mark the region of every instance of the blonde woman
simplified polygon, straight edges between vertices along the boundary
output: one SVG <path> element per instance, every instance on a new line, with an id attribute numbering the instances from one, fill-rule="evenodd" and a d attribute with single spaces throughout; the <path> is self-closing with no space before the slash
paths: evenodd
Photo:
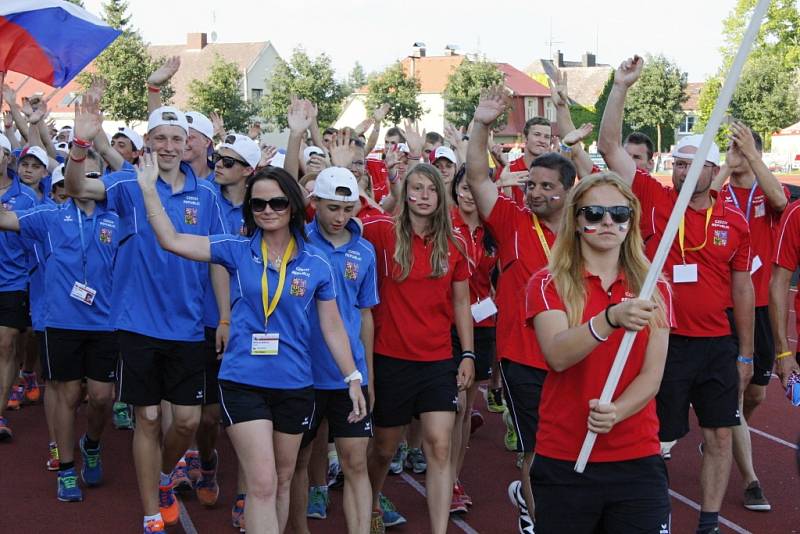
<path id="1" fill-rule="evenodd" d="M 537 533 L 669 532 L 670 514 L 667 474 L 660 452 L 655 401 L 665 364 L 671 315 L 670 288 L 661 281 L 652 300 L 637 299 L 650 263 L 645 259 L 639 227 L 641 207 L 629 188 L 613 173 L 595 174 L 574 186 L 569 194 L 562 228 L 554 245 L 548 268 L 534 274 L 527 288 L 526 317 L 550 368 L 543 389 L 532 479 Z M 598 400 L 618 349 L 625 329 L 638 332 L 612 403 L 600 405 Z M 573 470 L 587 428 L 599 434 L 584 474 L 578 474 Z"/>

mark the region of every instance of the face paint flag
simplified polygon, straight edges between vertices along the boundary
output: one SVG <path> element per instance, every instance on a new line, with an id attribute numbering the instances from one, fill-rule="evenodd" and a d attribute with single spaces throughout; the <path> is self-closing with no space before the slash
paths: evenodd
<path id="1" fill-rule="evenodd" d="M 588 226 L 583 226 L 583 233 L 586 234 L 593 234 L 597 232 L 597 226 L 591 225 L 586 225 Z"/>
<path id="2" fill-rule="evenodd" d="M 63 87 L 122 33 L 83 9 L 69 2 L 54 0 L 4 0 L 0 5 L 0 73 L 14 71 L 31 77 L 54 87 Z"/>

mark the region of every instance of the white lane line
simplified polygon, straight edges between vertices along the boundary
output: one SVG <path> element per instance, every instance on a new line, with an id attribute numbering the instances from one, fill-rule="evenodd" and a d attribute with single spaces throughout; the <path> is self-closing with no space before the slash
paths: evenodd
<path id="1" fill-rule="evenodd" d="M 426 496 L 426 492 L 425 488 L 407 473 L 403 472 L 400 477 L 424 498 Z M 464 532 L 468 534 L 481 534 L 473 528 L 465 521 L 453 515 L 450 516 L 450 521 L 458 527 Z"/>
<path id="2" fill-rule="evenodd" d="M 671 489 L 670 488 L 669 493 L 672 497 L 681 502 L 698 511 L 701 509 L 700 505 L 694 501 Z M 752 534 L 751 532 L 719 515 L 719 523 L 740 534 Z"/>
<path id="3" fill-rule="evenodd" d="M 190 517 L 188 512 L 181 499 L 176 496 L 179 506 L 179 517 L 180 523 L 186 534 L 198 534 L 198 533 Z"/>
<path id="4" fill-rule="evenodd" d="M 792 449 L 797 450 L 798 446 L 797 445 L 784 440 L 778 437 L 752 427 L 749 428 L 751 432 L 766 438 L 782 445 L 784 445 Z"/>

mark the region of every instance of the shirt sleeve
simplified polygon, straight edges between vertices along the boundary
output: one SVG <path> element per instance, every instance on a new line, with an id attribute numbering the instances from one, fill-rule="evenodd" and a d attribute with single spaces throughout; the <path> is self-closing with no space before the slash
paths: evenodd
<path id="1" fill-rule="evenodd" d="M 800 202 L 795 202 L 786 208 L 777 235 L 778 238 L 773 259 L 774 263 L 787 270 L 794 271 L 800 262 Z"/>
<path id="2" fill-rule="evenodd" d="M 248 241 L 228 234 L 209 235 L 210 247 L 211 263 L 222 265 L 230 272 L 236 270 L 239 253 L 242 246 L 247 247 Z"/>
<path id="3" fill-rule="evenodd" d="M 750 231 L 743 216 L 741 214 L 741 224 L 736 224 L 736 229 L 740 235 L 740 241 L 731 261 L 731 268 L 736 271 L 744 271 L 748 272 L 751 270 L 752 256 L 750 242 Z"/>
<path id="4" fill-rule="evenodd" d="M 506 197 L 499 196 L 492 210 L 489 215 L 484 221 L 489 230 L 497 242 L 501 261 L 504 267 L 512 260 L 517 258 L 514 243 L 514 238 L 516 226 L 515 220 L 516 212 L 520 211 L 520 208 L 514 205 L 514 202 Z"/>
<path id="5" fill-rule="evenodd" d="M 334 300 L 336 296 L 334 277 L 333 271 L 330 264 L 323 260 L 319 260 L 318 268 L 321 272 L 320 281 L 316 289 L 315 294 L 315 299 L 325 301 Z"/>
<path id="6" fill-rule="evenodd" d="M 105 186 L 106 192 L 106 198 L 104 202 L 106 209 L 117 212 L 122 217 L 129 215 L 129 206 L 133 205 L 126 186 L 131 179 L 131 173 L 126 171 L 118 171 L 102 177 L 102 181 Z M 134 176 L 133 182 L 136 181 Z"/>
<path id="7" fill-rule="evenodd" d="M 48 214 L 55 210 L 49 209 L 46 210 L 35 208 L 22 211 L 16 213 L 18 218 L 20 229 L 20 235 L 24 238 L 36 241 L 45 241 L 47 233 L 48 223 Z"/>
<path id="8" fill-rule="evenodd" d="M 357 306 L 360 308 L 369 308 L 377 305 L 380 301 L 377 285 L 376 262 L 374 252 L 370 259 L 367 270 L 364 274 L 357 296 Z"/>
<path id="9" fill-rule="evenodd" d="M 526 322 L 532 325 L 534 317 L 542 312 L 550 310 L 561 310 L 566 311 L 565 307 L 558 294 L 552 276 L 546 269 L 542 269 L 531 278 L 526 289 L 525 308 L 525 316 Z"/>

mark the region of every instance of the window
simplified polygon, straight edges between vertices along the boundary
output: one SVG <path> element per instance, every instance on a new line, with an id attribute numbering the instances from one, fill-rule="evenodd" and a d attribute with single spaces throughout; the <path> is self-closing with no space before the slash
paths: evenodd
<path id="1" fill-rule="evenodd" d="M 692 132 L 696 119 L 695 115 L 691 114 L 686 114 L 683 119 L 679 125 L 679 133 L 683 134 L 687 134 Z"/>
<path id="2" fill-rule="evenodd" d="M 525 119 L 526 121 L 530 119 L 539 115 L 538 108 L 538 103 L 536 98 L 525 98 Z"/>
<path id="3" fill-rule="evenodd" d="M 251 89 L 251 98 L 254 102 L 255 101 L 259 100 L 262 96 L 263 92 L 263 89 L 256 88 L 252 88 L 254 89 Z"/>
<path id="4" fill-rule="evenodd" d="M 544 99 L 545 104 L 544 108 L 545 114 L 546 119 L 552 122 L 556 122 L 556 109 L 551 99 Z"/>

